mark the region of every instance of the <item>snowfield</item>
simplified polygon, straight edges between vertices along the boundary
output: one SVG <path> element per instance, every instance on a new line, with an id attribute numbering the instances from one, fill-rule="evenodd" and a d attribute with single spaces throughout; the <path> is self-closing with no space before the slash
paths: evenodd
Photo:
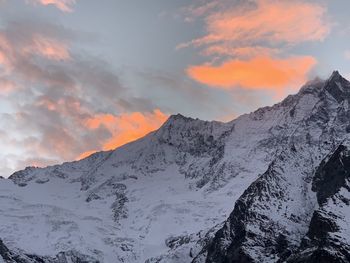
<path id="1" fill-rule="evenodd" d="M 333 185 L 335 192 L 327 196 L 327 202 L 322 203 L 319 198 L 325 190 L 316 183 L 318 167 L 335 151 L 340 144 L 349 145 L 345 141 L 350 130 L 350 113 L 348 107 L 350 96 L 350 84 L 335 71 L 327 82 L 318 80 L 307 83 L 298 93 L 271 107 L 265 107 L 227 123 L 202 121 L 178 115 L 171 116 L 160 129 L 136 141 L 123 146 L 113 151 L 96 153 L 82 160 L 44 168 L 30 167 L 15 173 L 8 179 L 0 180 L 0 249 L 0 262 L 43 262 L 47 263 L 80 262 L 161 262 L 165 263 L 200 262 L 283 262 L 297 256 L 307 258 L 309 251 L 317 251 L 317 241 L 310 231 L 313 222 L 318 222 L 317 211 L 332 211 L 336 216 L 331 217 L 339 227 L 331 235 L 335 235 L 345 244 L 349 244 L 349 204 L 344 201 L 350 199 L 347 177 Z M 324 170 L 319 180 L 326 180 L 328 170 Z M 302 240 L 311 240 L 309 245 L 302 246 Z M 24 261 L 17 261 L 19 256 Z"/>

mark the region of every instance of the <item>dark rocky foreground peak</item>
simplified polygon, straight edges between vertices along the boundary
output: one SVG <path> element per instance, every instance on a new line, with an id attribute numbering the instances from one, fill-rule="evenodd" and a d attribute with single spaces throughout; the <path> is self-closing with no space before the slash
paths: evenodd
<path id="1" fill-rule="evenodd" d="M 319 100 L 315 105 L 310 114 L 288 139 L 290 147 L 285 147 L 262 175 L 247 188 L 243 194 L 236 202 L 233 210 L 221 229 L 217 231 L 212 241 L 206 245 L 192 262 L 221 263 L 228 262 L 233 263 L 274 262 L 305 263 L 328 262 L 350 262 L 350 159 L 348 138 L 350 119 L 350 114 L 348 106 L 350 95 L 350 83 L 335 71 L 327 81 L 315 84 L 321 87 L 314 91 L 315 83 L 311 83 L 311 87 L 305 86 L 297 96 L 314 93 Z M 300 137 L 299 129 L 303 129 L 305 138 Z M 288 98 L 282 103 L 288 103 L 292 100 Z M 313 138 L 312 134 L 318 134 Z"/>
<path id="2" fill-rule="evenodd" d="M 337 101 L 339 104 L 348 98 L 349 98 L 350 94 L 350 85 L 349 81 L 344 78 L 340 75 L 338 71 L 334 71 L 329 79 L 326 81 L 325 88 Z"/>
<path id="3" fill-rule="evenodd" d="M 295 199 L 299 197 L 291 195 L 283 185 L 287 181 L 282 177 L 283 170 L 277 170 L 274 163 L 267 172 L 263 175 L 248 188 L 236 203 L 233 211 L 223 227 L 216 233 L 214 238 L 201 253 L 206 253 L 205 262 L 221 263 L 228 262 L 270 262 L 309 263 L 317 263 L 350 262 L 349 230 L 350 180 L 350 162 L 349 147 L 340 144 L 337 149 L 329 156 L 324 159 L 313 174 L 312 178 L 303 178 L 304 190 L 298 193 L 302 195 L 300 206 L 311 200 L 303 200 L 307 195 L 307 184 L 310 184 L 317 198 L 317 202 L 309 213 L 301 213 L 299 208 L 299 214 L 291 213 L 288 217 L 288 211 L 284 211 L 283 215 L 285 218 L 277 220 L 273 217 L 278 217 L 278 213 L 271 212 L 277 207 L 277 211 L 281 210 L 283 203 L 290 203 L 291 199 Z M 294 235 L 292 228 L 288 229 L 288 224 L 284 224 L 278 220 L 285 220 L 301 226 L 298 230 L 305 234 L 299 235 L 299 244 L 292 241 L 290 235 Z M 200 253 L 198 263 L 202 259 Z"/>
<path id="4" fill-rule="evenodd" d="M 294 263 L 299 263 L 304 262 L 308 263 L 325 262 L 350 262 L 350 248 L 348 232 L 349 224 L 349 209 L 350 201 L 349 196 L 350 186 L 350 155 L 349 148 L 341 144 L 331 155 L 322 161 L 315 173 L 312 187 L 316 194 L 319 207 L 315 210 L 311 219 L 307 235 L 302 239 L 301 244 L 295 255 L 290 258 L 287 262 Z"/>
<path id="5" fill-rule="evenodd" d="M 10 263 L 122 262 L 173 263 L 242 263 L 269 262 L 283 263 L 349 262 L 350 238 L 350 83 L 336 71 L 326 81 L 316 79 L 305 84 L 299 92 L 270 107 L 261 108 L 227 123 L 204 121 L 185 117 L 179 114 L 171 116 L 160 129 L 141 139 L 112 151 L 97 153 L 80 161 L 43 168 L 28 168 L 0 181 L 0 259 Z M 36 240 L 32 245 L 28 240 Z"/>

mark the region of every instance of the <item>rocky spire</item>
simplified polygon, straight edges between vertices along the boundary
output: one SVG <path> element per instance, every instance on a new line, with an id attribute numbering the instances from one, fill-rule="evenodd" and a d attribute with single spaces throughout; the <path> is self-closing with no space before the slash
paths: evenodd
<path id="1" fill-rule="evenodd" d="M 350 82 L 347 80 L 342 76 L 340 74 L 338 71 L 333 71 L 333 72 L 329 79 L 326 81 L 325 86 L 325 90 L 327 90 L 336 100 L 339 103 L 343 102 L 345 98 L 350 98 Z"/>

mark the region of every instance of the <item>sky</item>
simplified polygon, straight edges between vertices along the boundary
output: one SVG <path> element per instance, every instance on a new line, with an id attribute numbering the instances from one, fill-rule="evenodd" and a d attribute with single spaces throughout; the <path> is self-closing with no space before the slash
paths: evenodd
<path id="1" fill-rule="evenodd" d="M 180 113 L 186 116 L 208 120 L 229 121 L 244 113 L 248 113 L 262 106 L 271 105 L 279 101 L 289 94 L 296 93 L 305 82 L 316 77 L 327 78 L 333 70 L 339 70 L 344 77 L 350 76 L 350 20 L 348 13 L 350 2 L 345 0 L 148 0 L 0 0 L 0 175 L 7 177 L 13 172 L 28 166 L 44 166 L 83 158 L 96 151 L 109 150 L 136 139 L 160 127 L 170 115 Z"/>

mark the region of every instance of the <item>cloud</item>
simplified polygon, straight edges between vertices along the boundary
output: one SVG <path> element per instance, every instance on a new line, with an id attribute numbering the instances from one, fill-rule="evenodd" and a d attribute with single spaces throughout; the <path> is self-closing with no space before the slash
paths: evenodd
<path id="1" fill-rule="evenodd" d="M 6 96 L 15 91 L 18 89 L 18 86 L 12 81 L 5 77 L 0 77 L 0 96 Z"/>
<path id="2" fill-rule="evenodd" d="M 248 60 L 243 60 L 235 59 L 227 61 L 218 66 L 206 65 L 192 66 L 187 69 L 187 72 L 190 77 L 199 82 L 211 86 L 226 89 L 230 89 L 238 86 L 250 89 L 272 89 L 278 92 L 284 88 L 293 85 L 300 85 L 307 79 L 306 75 L 315 64 L 316 62 L 314 58 L 306 56 L 304 57 L 290 57 L 286 59 L 275 59 L 265 56 L 267 57 L 258 57 Z"/>
<path id="3" fill-rule="evenodd" d="M 206 1 L 201 0 L 199 5 L 193 5 L 188 7 L 185 12 L 187 18 L 200 19 L 204 22 L 205 35 L 187 42 L 178 45 L 177 49 L 192 47 L 198 49 L 202 55 L 211 59 L 202 65 L 194 65 L 187 67 L 186 72 L 193 79 L 214 88 L 228 89 L 234 89 L 238 87 L 248 89 L 268 89 L 279 93 L 284 89 L 292 87 L 297 88 L 307 79 L 308 74 L 317 61 L 310 56 L 285 54 L 290 47 L 309 41 L 321 41 L 330 33 L 330 25 L 326 15 L 327 11 L 325 7 L 314 2 L 294 0 L 290 1 L 269 0 L 237 1 L 222 0 Z"/>
<path id="4" fill-rule="evenodd" d="M 133 80 L 141 83 L 138 87 L 142 87 L 143 93 L 141 93 L 144 98 L 152 99 L 153 102 L 156 103 L 156 108 L 159 108 L 166 112 L 174 112 L 200 119 L 209 120 L 218 119 L 223 113 L 232 112 L 232 101 L 228 100 L 226 92 L 201 85 L 200 83 L 184 77 L 183 72 L 179 73 L 173 72 L 172 73 L 159 70 L 138 70 L 133 73 Z"/>
<path id="5" fill-rule="evenodd" d="M 206 56 L 217 55 L 222 56 L 235 57 L 246 58 L 250 58 L 260 56 L 266 56 L 277 55 L 281 52 L 279 49 L 275 48 L 263 47 L 259 46 L 255 46 L 237 47 L 237 48 L 229 46 L 222 45 L 218 44 L 220 45 L 212 45 L 203 50 L 202 54 Z"/>
<path id="6" fill-rule="evenodd" d="M 66 95 L 62 99 L 54 100 L 47 94 L 44 96 L 36 97 L 34 104 L 26 104 L 16 115 L 15 119 L 16 130 L 26 130 L 26 133 L 33 136 L 27 136 L 16 144 L 26 151 L 24 156 L 34 156 L 20 161 L 19 164 L 34 165 L 46 165 L 56 162 L 80 159 L 94 152 L 104 150 L 110 150 L 136 139 L 137 139 L 160 127 L 167 118 L 167 115 L 158 110 L 151 112 L 128 112 L 116 114 L 117 113 L 100 113 L 85 103 L 86 101 Z M 41 159 L 41 163 L 37 161 Z"/>
<path id="7" fill-rule="evenodd" d="M 7 152 L 12 152 L 12 162 L 7 161 L 3 171 L 18 169 L 28 165 L 44 165 L 73 160 L 87 152 L 113 148 L 137 138 L 159 127 L 168 115 L 156 109 L 151 100 L 140 97 L 123 86 L 119 76 L 110 64 L 94 56 L 82 53 L 73 52 L 71 45 L 78 37 L 65 28 L 48 23 L 40 25 L 33 21 L 27 20 L 7 24 L 0 29 L 0 100 L 5 96 L 4 100 L 10 103 L 10 113 L 1 115 L 2 122 L 0 126 L 6 133 L 6 140 L 1 140 Z M 0 153 L 0 161 L 9 159 Z M 93 126 L 93 121 L 101 120 L 97 126 Z M 111 120 L 107 116 L 112 116 Z"/>
<path id="8" fill-rule="evenodd" d="M 206 15 L 211 11 L 212 11 L 221 6 L 223 1 L 217 0 L 214 0 L 210 1 L 199 1 L 199 3 L 195 4 L 190 5 L 183 8 L 183 12 L 185 15 L 185 21 L 188 22 L 192 22 L 197 18 Z"/>
<path id="9" fill-rule="evenodd" d="M 221 45 L 225 48 L 229 46 L 234 47 L 240 47 L 254 44 L 257 45 L 295 44 L 307 41 L 316 41 L 323 40 L 328 34 L 330 29 L 325 16 L 326 10 L 323 6 L 313 3 L 298 1 L 256 0 L 253 6 L 243 4 L 227 7 L 227 1 L 223 1 L 221 5 L 215 4 L 220 7 L 213 10 L 205 17 L 205 28 L 207 32 L 205 36 L 198 38 L 186 43 L 180 44 L 178 48 L 190 46 L 201 47 L 206 47 L 215 44 L 216 46 Z"/>
<path id="10" fill-rule="evenodd" d="M 86 127 L 92 130 L 95 130 L 102 127 L 106 128 L 113 135 L 103 142 L 103 150 L 109 150 L 114 149 L 122 145 L 135 140 L 157 129 L 165 122 L 168 117 L 169 116 L 165 114 L 158 109 L 157 109 L 152 112 L 148 113 L 137 112 L 122 114 L 118 116 L 110 114 L 99 114 L 88 119 L 87 119 L 85 123 Z M 80 159 L 87 156 L 96 151 L 90 150 L 85 152 L 77 158 Z"/>
<path id="11" fill-rule="evenodd" d="M 72 6 L 76 4 L 76 0 L 26 0 L 29 1 L 31 3 L 35 4 L 39 4 L 47 6 L 48 5 L 52 5 L 64 12 L 71 12 L 73 11 Z"/>
<path id="12" fill-rule="evenodd" d="M 26 74 L 24 71 L 30 68 L 38 72 L 40 68 L 34 69 L 36 57 L 52 60 L 67 60 L 70 58 L 70 54 L 68 46 L 68 38 L 60 35 L 62 29 L 48 25 L 48 28 L 52 30 L 48 37 L 46 34 L 47 31 L 40 27 L 37 27 L 36 23 L 32 24 L 28 21 L 24 21 L 21 23 L 9 23 L 6 28 L 0 30 L 0 65 L 7 71 L 20 70 L 22 74 Z M 57 32 L 57 36 L 55 36 L 55 32 Z"/>
<path id="13" fill-rule="evenodd" d="M 32 44 L 24 48 L 23 52 L 27 53 L 40 55 L 54 60 L 66 60 L 70 58 L 69 50 L 68 49 L 67 44 L 58 41 L 53 39 L 47 38 L 43 36 L 39 35 L 34 35 L 32 39 Z"/>

